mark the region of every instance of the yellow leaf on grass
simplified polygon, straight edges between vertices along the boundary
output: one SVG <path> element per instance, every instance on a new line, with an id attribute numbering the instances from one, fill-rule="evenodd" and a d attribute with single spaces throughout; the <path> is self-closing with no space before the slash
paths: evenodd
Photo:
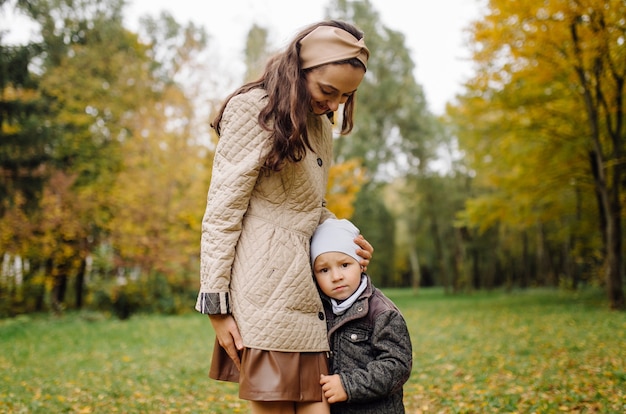
<path id="1" fill-rule="evenodd" d="M 464 383 L 457 383 L 453 385 L 452 388 L 453 391 L 457 391 L 462 389 L 466 386 L 465 385 Z"/>

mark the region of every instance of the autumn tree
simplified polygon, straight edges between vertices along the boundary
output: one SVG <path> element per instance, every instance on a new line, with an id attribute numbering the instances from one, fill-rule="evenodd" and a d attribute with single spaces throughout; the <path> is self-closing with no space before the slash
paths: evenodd
<path id="1" fill-rule="evenodd" d="M 49 165 L 51 158 L 48 148 L 53 141 L 52 129 L 43 122 L 49 114 L 50 100 L 38 90 L 39 77 L 28 69 L 41 56 L 42 48 L 40 42 L 32 41 L 22 44 L 8 44 L 4 42 L 5 34 L 3 30 L 0 34 L 0 251 L 2 267 L 12 277 L 2 278 L 0 284 L 0 315 L 11 312 L 11 303 L 17 308 L 39 305 L 28 305 L 35 293 L 24 289 L 24 259 L 29 253 L 34 230 L 29 218 L 37 209 L 44 185 L 48 177 Z M 20 14 L 19 3 L 4 1 L 0 1 L 0 13 L 9 12 Z"/>
<path id="2" fill-rule="evenodd" d="M 196 100 L 193 94 L 187 92 L 201 87 L 194 83 L 186 84 L 180 78 L 191 66 L 206 75 L 208 69 L 197 62 L 206 45 L 206 34 L 203 29 L 190 25 L 184 26 L 178 23 L 167 13 L 161 13 L 158 18 L 145 17 L 142 21 L 151 54 L 160 55 L 160 60 L 153 63 L 159 76 L 155 78 L 137 73 L 137 83 L 145 83 L 146 89 L 141 102 L 136 102 L 129 126 L 132 136 L 123 143 L 123 166 L 112 188 L 112 209 L 116 213 L 107 224 L 109 241 L 114 249 L 116 264 L 122 273 L 127 276 L 138 271 L 142 278 L 164 278 L 173 289 L 194 285 L 199 249 L 197 238 L 208 185 L 211 153 L 208 147 L 210 137 L 202 135 L 207 132 L 199 125 L 208 125 L 208 119 L 198 117 L 195 104 L 200 106 L 208 104 Z M 161 48 L 170 53 L 166 59 L 161 52 Z M 157 94 L 150 94 L 151 89 L 159 90 Z"/>
<path id="3" fill-rule="evenodd" d="M 198 113 L 211 111 L 199 94 L 205 90 L 188 84 L 207 74 L 195 70 L 207 40 L 204 31 L 191 25 L 182 28 L 168 15 L 154 25 L 145 41 L 122 25 L 123 1 L 86 1 L 79 4 L 63 0 L 22 1 L 25 12 L 41 29 L 41 58 L 34 64 L 24 63 L 26 54 L 13 53 L 23 59 L 2 59 L 14 71 L 37 69 L 30 73 L 37 81 L 30 95 L 24 87 L 27 82 L 6 81 L 3 96 L 11 98 L 23 96 L 25 104 L 46 98 L 47 105 L 32 106 L 37 117 L 12 116 L 3 126 L 3 132 L 27 134 L 23 140 L 3 140 L 1 153 L 14 156 L 3 168 L 13 168 L 25 177 L 33 176 L 26 166 L 42 176 L 40 192 L 24 191 L 7 181 L 8 202 L 0 220 L 3 252 L 12 252 L 21 262 L 24 276 L 12 275 L 22 286 L 39 285 L 39 301 L 51 286 L 50 304 L 56 309 L 83 304 L 87 271 L 98 272 L 91 280 L 114 275 L 159 273 L 168 277 L 191 273 L 196 266 L 197 245 L 195 236 L 206 191 L 210 136 L 206 119 L 199 119 Z M 71 290 L 75 293 L 75 301 L 66 301 L 65 293 Z M 21 162 L 16 154 L 28 155 L 33 162 Z M 108 264 L 100 260 L 100 252 L 108 252 Z M 34 162 L 39 153 L 44 161 Z M 14 181 L 15 174 L 5 174 Z M 22 151 L 12 141 L 23 146 Z"/>
<path id="4" fill-rule="evenodd" d="M 111 189 L 122 166 L 122 143 L 131 136 L 129 118 L 138 96 L 146 95 L 148 88 L 136 95 L 142 80 L 142 73 L 149 62 L 144 47 L 139 44 L 137 36 L 128 32 L 122 25 L 122 2 L 113 0 L 109 2 L 86 2 L 75 8 L 72 2 L 34 1 L 30 11 L 41 27 L 47 53 L 42 65 L 43 73 L 41 83 L 42 92 L 52 98 L 55 115 L 49 122 L 54 126 L 58 144 L 53 148 L 55 176 L 64 176 L 63 180 L 71 182 L 71 190 L 53 192 L 58 197 L 68 197 L 62 204 L 64 213 L 50 237 L 38 239 L 44 252 L 46 275 L 52 278 L 53 292 L 52 303 L 64 303 L 67 280 L 76 275 L 77 306 L 82 303 L 85 263 L 93 249 L 106 238 L 106 224 L 111 217 Z M 51 213 L 47 209 L 55 208 L 56 204 L 43 203 L 37 226 L 42 229 L 46 228 L 46 219 Z"/>
<path id="5" fill-rule="evenodd" d="M 469 202 L 465 217 L 474 225 L 484 229 L 504 224 L 522 234 L 535 234 L 539 271 L 570 268 L 566 264 L 580 260 L 593 264 L 594 241 L 589 239 L 589 219 L 595 215 L 603 260 L 604 279 L 612 309 L 625 308 L 622 280 L 622 201 L 624 126 L 624 82 L 626 74 L 624 13 L 626 6 L 622 1 L 607 0 L 547 1 L 538 3 L 530 0 L 512 2 L 492 0 L 483 19 L 473 26 L 474 60 L 477 65 L 477 74 L 451 113 L 458 127 L 459 138 L 481 185 L 488 190 L 484 195 Z M 595 206 L 583 200 L 595 199 Z"/>

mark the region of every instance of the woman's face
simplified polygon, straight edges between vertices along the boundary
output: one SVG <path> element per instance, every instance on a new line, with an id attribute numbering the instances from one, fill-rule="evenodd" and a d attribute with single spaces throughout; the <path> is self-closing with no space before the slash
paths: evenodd
<path id="1" fill-rule="evenodd" d="M 319 115 L 336 111 L 340 105 L 346 102 L 349 97 L 355 93 L 365 74 L 365 72 L 362 68 L 353 66 L 349 64 L 327 64 L 314 69 L 308 72 L 306 76 L 307 87 L 311 96 L 311 107 L 314 114 Z"/>

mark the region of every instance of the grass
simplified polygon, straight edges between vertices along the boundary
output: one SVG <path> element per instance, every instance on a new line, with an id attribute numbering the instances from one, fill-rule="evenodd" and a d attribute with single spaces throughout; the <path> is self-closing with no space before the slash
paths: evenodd
<path id="1" fill-rule="evenodd" d="M 410 290 L 386 290 L 404 313 L 412 336 L 414 355 L 413 373 L 405 387 L 405 403 L 408 413 L 626 413 L 626 313 L 609 311 L 602 292 L 592 291 L 581 293 L 540 290 L 509 293 L 483 292 L 460 296 L 446 296 L 439 290 L 421 290 L 417 296 Z M 26 316 L 0 321 L 0 413 L 230 413 L 247 412 L 247 403 L 238 399 L 236 385 L 213 381 L 207 377 L 214 338 L 207 318 L 197 314 L 174 316 L 138 315 L 125 322 L 95 314 L 74 313 L 58 318 L 45 315 Z"/>

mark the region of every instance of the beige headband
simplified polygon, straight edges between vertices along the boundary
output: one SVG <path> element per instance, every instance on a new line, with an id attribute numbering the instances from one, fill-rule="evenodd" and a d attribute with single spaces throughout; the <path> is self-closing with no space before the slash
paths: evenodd
<path id="1" fill-rule="evenodd" d="M 369 56 L 369 51 L 366 46 L 363 38 L 358 40 L 350 33 L 334 26 L 323 25 L 316 28 L 303 38 L 300 42 L 301 47 L 300 54 L 302 69 L 306 69 L 324 64 L 355 58 L 359 59 L 366 67 Z"/>

